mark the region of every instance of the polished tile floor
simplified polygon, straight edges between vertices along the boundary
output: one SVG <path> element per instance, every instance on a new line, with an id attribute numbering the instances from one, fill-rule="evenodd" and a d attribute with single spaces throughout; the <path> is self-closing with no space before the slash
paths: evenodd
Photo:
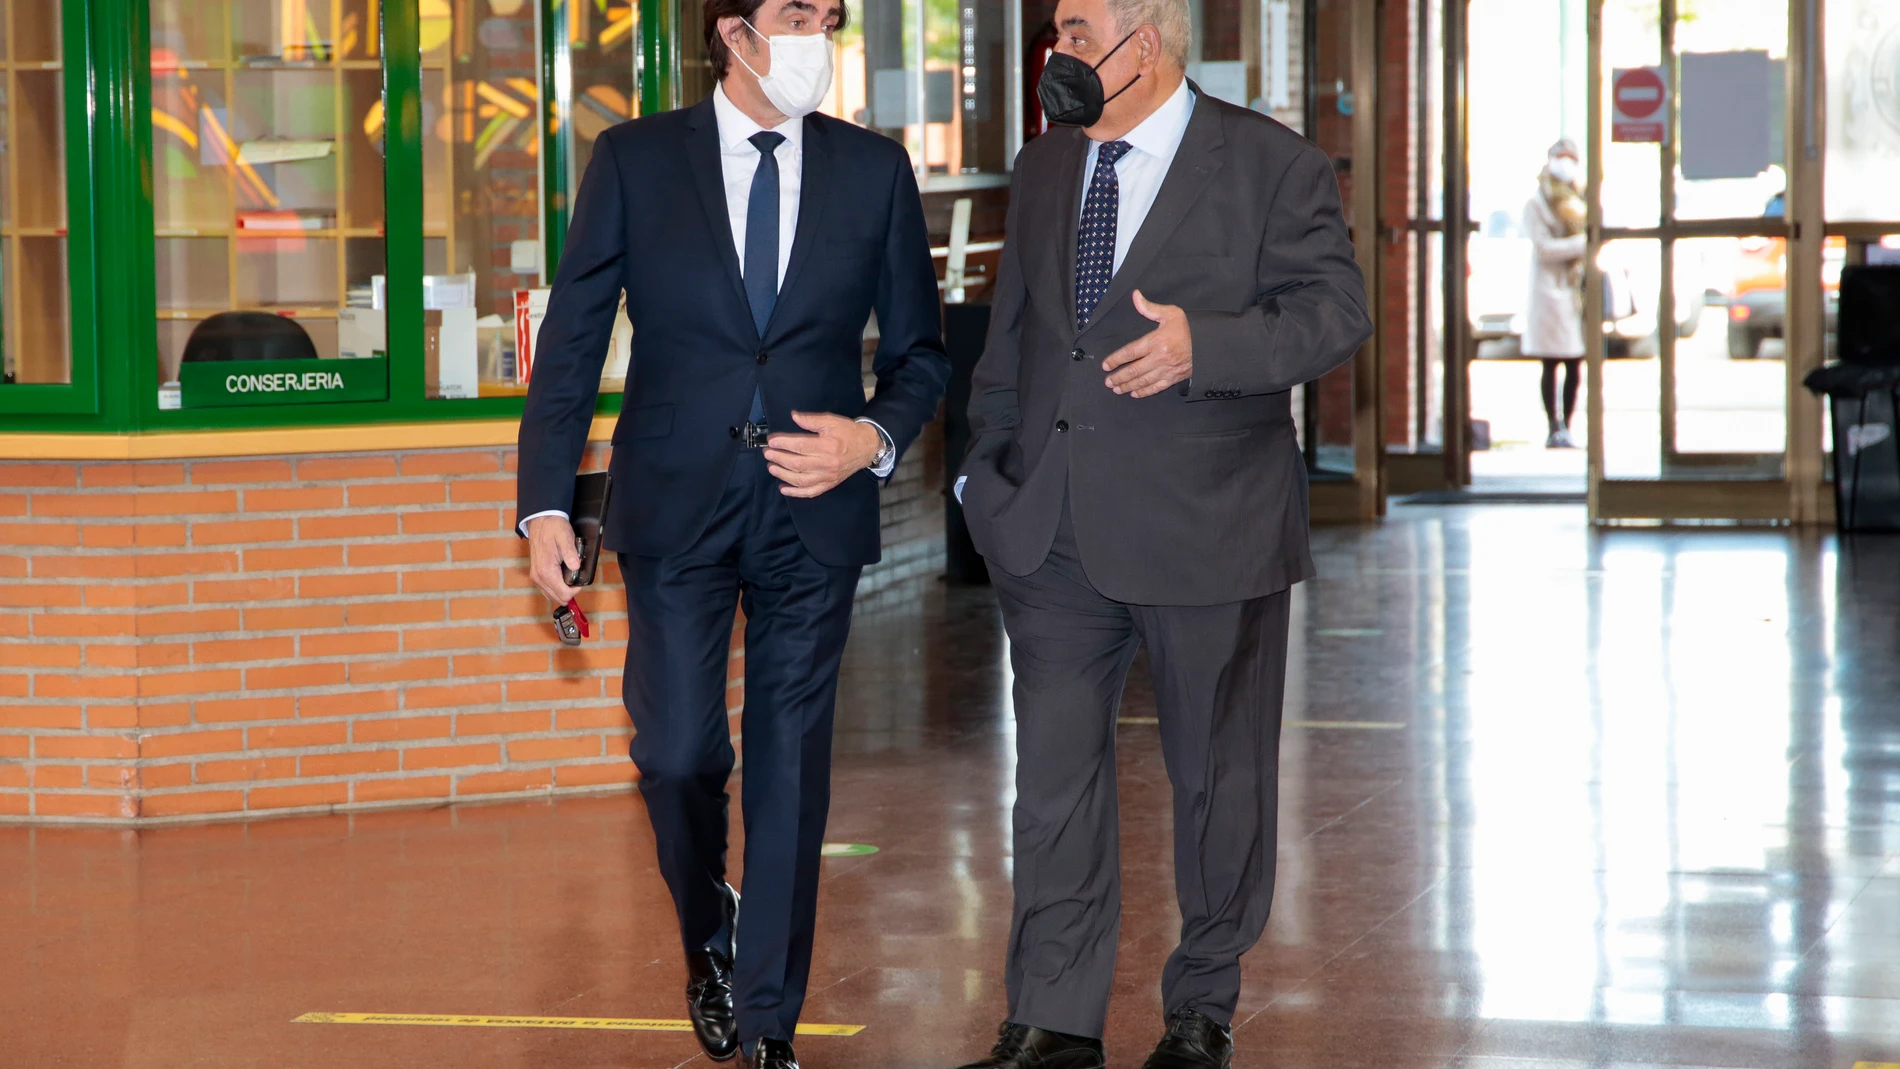
<path id="1" fill-rule="evenodd" d="M 1677 1066 L 1821 1069 L 1900 1061 L 1900 539 L 1854 541 L 1776 530 L 1590 530 L 1576 507 L 1398 508 L 1381 528 L 1318 531 L 1320 576 L 1296 597 L 1277 903 L 1266 940 L 1249 958 L 1237 1038 L 1240 1066 L 1523 1069 Z M 648 1069 L 703 1062 L 686 1034 L 541 1028 L 293 1023 L 307 1012 L 679 1018 L 682 972 L 638 800 L 614 797 L 149 831 L 0 829 L 0 1067 L 512 1067 Z M 988 592 L 922 584 L 911 601 L 860 615 L 844 682 L 831 840 L 879 850 L 828 861 L 809 1022 L 867 1025 L 857 1036 L 802 1039 L 808 1069 L 948 1067 L 981 1050 L 1002 1012 L 1000 954 L 1007 923 L 1012 752 L 1004 642 Z M 1127 908 L 1109 1047 L 1113 1066 L 1139 1066 L 1159 1027 L 1156 979 L 1173 930 L 1166 796 L 1150 699 L 1138 676 L 1119 731 Z"/>

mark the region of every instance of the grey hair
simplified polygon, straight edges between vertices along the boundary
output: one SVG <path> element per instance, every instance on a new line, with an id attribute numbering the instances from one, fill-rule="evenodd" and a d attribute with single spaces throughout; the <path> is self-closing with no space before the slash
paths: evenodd
<path id="1" fill-rule="evenodd" d="M 1108 0 L 1107 7 L 1124 35 L 1151 23 L 1158 29 L 1164 55 L 1184 68 L 1191 52 L 1193 34 L 1189 13 L 1188 0 Z"/>

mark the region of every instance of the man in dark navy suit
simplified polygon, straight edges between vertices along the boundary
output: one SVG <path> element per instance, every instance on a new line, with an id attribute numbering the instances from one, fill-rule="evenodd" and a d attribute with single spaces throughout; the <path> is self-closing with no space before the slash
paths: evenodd
<path id="1" fill-rule="evenodd" d="M 937 289 L 918 189 L 905 148 L 890 139 L 814 113 L 830 87 L 832 34 L 847 18 L 840 0 L 707 0 L 704 29 L 719 88 L 702 104 L 621 124 L 602 135 L 583 179 L 537 349 L 520 436 L 518 506 L 536 585 L 558 604 L 573 596 L 561 569 L 578 564 L 568 514 L 617 305 L 623 290 L 635 340 L 610 466 L 614 487 L 603 541 L 619 554 L 628 589 L 630 625 L 623 698 L 637 733 L 630 747 L 656 836 L 659 865 L 676 905 L 688 967 L 688 1009 L 701 1044 L 716 1061 L 744 1051 L 748 1067 L 797 1069 L 792 1043 L 810 968 L 829 777 L 836 678 L 861 567 L 879 559 L 879 482 L 936 412 L 946 377 Z M 746 611 L 744 912 L 726 881 L 728 778 L 734 764 L 725 708 L 727 647 L 736 602 Z M 864 397 L 861 338 L 873 310 L 879 331 L 874 396 Z"/>

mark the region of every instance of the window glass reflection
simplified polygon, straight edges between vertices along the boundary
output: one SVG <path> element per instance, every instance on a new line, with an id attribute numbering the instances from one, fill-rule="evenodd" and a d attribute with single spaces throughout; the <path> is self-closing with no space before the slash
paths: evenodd
<path id="1" fill-rule="evenodd" d="M 71 378 L 64 125 L 64 66 L 58 6 L 14 2 L 0 7 L 0 128 L 0 308 L 4 308 L 4 333 L 0 335 L 0 382 L 65 383 Z"/>

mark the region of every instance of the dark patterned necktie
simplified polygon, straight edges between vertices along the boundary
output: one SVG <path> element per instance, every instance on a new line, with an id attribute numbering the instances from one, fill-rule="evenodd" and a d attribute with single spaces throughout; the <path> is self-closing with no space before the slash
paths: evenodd
<path id="1" fill-rule="evenodd" d="M 1113 276 L 1119 206 L 1119 183 L 1115 164 L 1133 147 L 1125 141 L 1113 141 L 1100 144 L 1096 165 L 1084 204 L 1078 232 L 1075 290 L 1077 326 L 1083 330 L 1087 327 Z"/>
<path id="2" fill-rule="evenodd" d="M 748 139 L 760 153 L 760 160 L 754 174 L 747 207 L 744 246 L 743 281 L 757 331 L 763 337 L 775 306 L 779 288 L 780 174 L 774 150 L 786 140 L 783 134 L 762 130 Z M 756 389 L 749 418 L 754 423 L 765 423 L 766 415 L 761 393 Z"/>

